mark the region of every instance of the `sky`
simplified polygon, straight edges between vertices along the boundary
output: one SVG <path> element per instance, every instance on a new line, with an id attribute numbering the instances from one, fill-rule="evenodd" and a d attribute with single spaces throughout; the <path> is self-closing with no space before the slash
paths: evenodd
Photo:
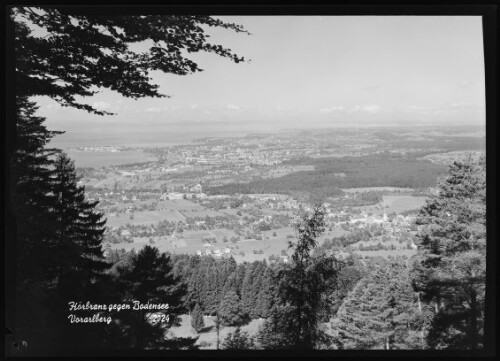
<path id="1" fill-rule="evenodd" d="M 142 133 L 168 131 L 203 134 L 219 129 L 276 130 L 284 128 L 317 128 L 353 125 L 382 125 L 424 123 L 437 124 L 485 124 L 484 66 L 481 16 L 228 16 L 221 19 L 243 25 L 252 35 L 224 29 L 209 29 L 210 41 L 229 48 L 251 61 L 237 64 L 213 54 L 188 54 L 205 71 L 185 76 L 153 73 L 153 81 L 160 85 L 160 91 L 172 97 L 132 100 L 107 90 L 83 101 L 96 107 L 118 113 L 113 116 L 96 116 L 81 110 L 62 108 L 50 98 L 37 99 L 41 107 L 38 113 L 47 117 L 47 124 L 50 129 L 63 129 L 74 135 L 88 131 L 114 133 L 133 132 Z"/>

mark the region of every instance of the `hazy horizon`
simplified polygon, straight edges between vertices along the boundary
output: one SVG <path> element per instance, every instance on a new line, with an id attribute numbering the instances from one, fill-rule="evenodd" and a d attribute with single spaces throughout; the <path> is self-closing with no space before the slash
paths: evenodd
<path id="1" fill-rule="evenodd" d="M 223 20 L 243 25 L 252 35 L 242 34 L 223 29 L 207 29 L 213 43 L 224 45 L 251 62 L 236 64 L 212 54 L 185 54 L 198 63 L 204 71 L 186 76 L 152 73 L 153 82 L 159 84 L 161 92 L 172 97 L 132 100 L 108 90 L 81 100 L 98 108 L 118 113 L 113 116 L 96 116 L 81 110 L 61 107 L 49 98 L 36 98 L 40 106 L 39 114 L 46 117 L 49 129 L 68 131 L 63 139 L 91 133 L 117 138 L 129 133 L 136 133 L 156 139 L 163 133 L 184 134 L 185 139 L 210 136 L 215 132 L 242 133 L 249 131 L 274 131 L 292 128 L 333 128 L 346 125 L 353 126 L 423 124 L 455 125 L 460 124 L 485 124 L 485 100 L 482 25 L 480 16 L 227 16 Z M 146 49 L 147 43 L 133 45 L 136 50 Z"/>

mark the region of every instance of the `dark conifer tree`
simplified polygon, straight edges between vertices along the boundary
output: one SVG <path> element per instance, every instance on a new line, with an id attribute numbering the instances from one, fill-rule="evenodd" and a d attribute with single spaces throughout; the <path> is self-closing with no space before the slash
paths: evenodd
<path id="1" fill-rule="evenodd" d="M 57 233 L 61 246 L 56 251 L 65 262 L 65 264 L 61 264 L 59 277 L 66 280 L 66 286 L 71 288 L 72 298 L 87 298 L 92 296 L 89 285 L 96 283 L 103 275 L 103 271 L 110 267 L 109 263 L 104 260 L 102 249 L 102 240 L 106 221 L 101 213 L 96 210 L 97 202 L 90 202 L 86 200 L 84 187 L 78 185 L 78 181 L 73 162 L 65 153 L 60 153 L 55 162 L 55 176 L 53 182 L 53 190 L 56 200 L 54 210 L 55 222 L 57 226 Z"/>
<path id="2" fill-rule="evenodd" d="M 160 311 L 134 310 L 115 312 L 112 316 L 116 319 L 114 332 L 119 334 L 113 339 L 119 343 L 111 346 L 137 349 L 160 348 L 176 349 L 181 348 L 193 348 L 196 339 L 184 338 L 165 339 L 166 332 L 170 327 L 180 324 L 180 315 L 185 313 L 183 298 L 188 288 L 179 278 L 174 276 L 172 271 L 173 267 L 168 256 L 164 253 L 160 254 L 157 248 L 146 246 L 134 258 L 131 268 L 118 268 L 119 279 L 117 281 L 121 283 L 122 301 L 129 303 L 137 301 L 143 304 L 151 303 L 162 304 L 168 304 L 168 309 Z M 151 313 L 161 313 L 169 317 L 166 321 L 154 324 Z"/>
<path id="3" fill-rule="evenodd" d="M 254 280 L 256 265 L 256 263 L 250 263 L 246 268 L 245 277 L 244 277 L 241 289 L 241 298 L 242 312 L 245 316 L 249 318 L 253 311 L 255 298 Z"/>
<path id="4" fill-rule="evenodd" d="M 425 348 L 424 332 L 428 321 L 428 309 L 419 309 L 417 296 L 411 286 L 408 269 L 403 260 L 393 261 L 387 261 L 376 264 L 366 277 L 362 279 L 344 301 L 332 323 L 337 346 L 342 349 L 420 349 Z"/>
<path id="5" fill-rule="evenodd" d="M 416 240 L 418 252 L 414 265 L 413 279 L 415 290 L 421 293 L 423 300 L 429 302 L 434 306 L 435 314 L 428 336 L 428 343 L 431 348 L 442 349 L 477 349 L 483 347 L 483 335 L 486 268 L 486 177 L 485 156 L 477 158 L 470 157 L 462 162 L 455 162 L 450 167 L 448 177 L 439 185 L 439 194 L 431 198 L 422 209 L 417 219 L 417 223 L 420 227 Z"/>
<path id="6" fill-rule="evenodd" d="M 90 202 L 85 199 L 84 188 L 78 185 L 78 180 L 73 163 L 64 152 L 57 156 L 54 164 L 55 170 L 52 182 L 52 192 L 55 198 L 55 202 L 52 211 L 53 217 L 52 221 L 56 228 L 55 237 L 57 245 L 53 251 L 59 260 L 53 295 L 58 302 L 54 302 L 54 314 L 62 315 L 61 324 L 65 325 L 63 334 L 60 339 L 62 347 L 71 349 L 85 347 L 98 348 L 103 338 L 104 330 L 104 324 L 89 325 L 72 325 L 68 323 L 66 310 L 70 301 L 100 303 L 106 300 L 105 296 L 109 280 L 104 271 L 111 266 L 104 258 L 102 250 L 102 241 L 106 222 L 100 212 L 96 211 L 97 202 Z M 79 316 L 85 316 L 92 317 L 93 311 L 79 312 Z"/>
<path id="7" fill-rule="evenodd" d="M 240 301 L 237 294 L 234 290 L 229 290 L 226 294 L 221 302 L 219 306 L 218 313 L 221 320 L 221 324 L 224 326 L 232 326 L 238 324 L 241 320 L 241 314 Z"/>
<path id="8" fill-rule="evenodd" d="M 261 308 L 261 304 L 259 302 L 259 296 L 263 290 L 262 285 L 263 287 L 263 281 L 265 269 L 265 265 L 261 262 L 256 264 L 254 272 L 252 288 L 253 289 L 252 296 L 252 304 L 249 315 L 251 319 L 255 319 L 261 317 L 262 312 Z"/>
<path id="9" fill-rule="evenodd" d="M 339 267 L 338 262 L 332 257 L 324 255 L 312 258 L 312 253 L 317 244 L 317 238 L 324 229 L 324 208 L 320 205 L 316 205 L 311 215 L 306 214 L 297 226 L 298 239 L 296 243 L 290 242 L 289 248 L 293 249 L 292 263 L 284 267 L 278 274 L 279 281 L 276 304 L 269 320 L 271 331 L 276 334 L 275 338 L 280 347 L 300 349 L 315 349 L 329 347 L 330 341 L 320 326 L 320 322 L 324 313 L 330 308 L 328 296 L 336 286 L 336 279 Z M 276 327 L 272 324 L 276 322 Z"/>
<path id="10" fill-rule="evenodd" d="M 268 318 L 270 314 L 270 311 L 274 303 L 275 293 L 275 284 L 276 280 L 274 278 L 273 272 L 271 268 L 266 268 L 262 280 L 261 287 L 258 293 L 257 301 L 258 317 L 264 318 Z"/>
<path id="11" fill-rule="evenodd" d="M 191 325 L 197 332 L 201 330 L 205 325 L 204 320 L 203 313 L 201 309 L 198 304 L 196 304 L 191 313 Z"/>
<path id="12" fill-rule="evenodd" d="M 248 332 L 242 332 L 240 327 L 237 327 L 233 333 L 229 333 L 224 339 L 222 343 L 222 349 L 233 350 L 241 350 L 250 349 L 254 348 L 254 344 L 253 339 L 249 336 Z"/>
<path id="13" fill-rule="evenodd" d="M 16 223 L 15 227 L 16 243 L 16 310 L 17 326 L 15 330 L 16 337 L 29 343 L 28 352 L 40 353 L 49 352 L 58 335 L 53 327 L 52 316 L 48 308 L 51 303 L 46 291 L 53 286 L 60 260 L 57 254 L 52 251 L 58 247 L 55 235 L 56 227 L 53 223 L 52 209 L 56 200 L 52 191 L 53 157 L 60 150 L 47 148 L 47 145 L 54 135 L 61 133 L 48 131 L 44 124 L 45 119 L 35 115 L 37 108 L 34 103 L 29 101 L 24 97 L 17 97 L 16 102 L 17 147 L 10 159 L 10 204 Z M 22 26 L 15 31 L 25 31 Z"/>

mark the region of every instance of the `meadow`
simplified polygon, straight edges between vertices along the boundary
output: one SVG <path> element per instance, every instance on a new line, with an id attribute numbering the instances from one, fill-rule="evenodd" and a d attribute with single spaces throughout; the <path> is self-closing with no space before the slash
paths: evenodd
<path id="1" fill-rule="evenodd" d="M 382 208 L 375 206 L 357 206 L 352 208 L 364 211 L 373 213 L 374 215 L 381 216 L 385 213 L 388 214 L 394 213 L 399 214 L 402 212 L 420 209 L 425 203 L 428 197 L 419 196 L 401 195 L 383 195 Z"/>
<path id="2" fill-rule="evenodd" d="M 230 254 L 238 263 L 245 262 L 250 262 L 267 259 L 272 255 L 280 256 L 283 250 L 288 250 L 289 241 L 296 241 L 296 236 L 295 231 L 291 228 L 281 228 L 263 232 L 261 233 L 262 239 L 242 239 L 236 243 L 229 240 L 233 237 L 237 237 L 233 231 L 225 229 L 217 229 L 198 231 L 184 231 L 182 235 L 168 236 L 134 237 L 134 242 L 130 243 L 125 242 L 112 244 L 109 246 L 113 249 L 124 249 L 128 251 L 132 249 L 139 250 L 146 245 L 152 245 L 158 248 L 160 252 L 170 252 L 176 254 L 196 254 L 199 250 L 205 255 L 207 250 L 213 251 L 217 249 L 223 252 L 226 248 L 230 248 Z M 335 229 L 331 231 L 327 230 L 317 239 L 320 246 L 327 238 L 338 237 L 349 232 L 340 229 Z M 209 244 L 204 240 L 208 238 L 215 238 L 215 242 Z M 151 239 L 154 243 L 149 243 Z M 262 250 L 262 254 L 257 253 Z M 226 238 L 227 242 L 222 241 Z"/>
<path id="3" fill-rule="evenodd" d="M 416 254 L 418 250 L 412 249 L 398 249 L 394 250 L 378 250 L 356 251 L 354 252 L 364 258 L 369 257 L 380 257 L 387 258 L 390 256 L 396 257 L 397 256 L 405 256 L 409 258 Z"/>
<path id="4" fill-rule="evenodd" d="M 119 227 L 127 224 L 136 225 L 154 225 L 161 221 L 177 222 L 186 220 L 186 217 L 197 217 L 216 216 L 225 215 L 216 211 L 210 210 L 203 207 L 196 203 L 183 199 L 178 200 L 173 200 L 159 201 L 156 210 L 149 210 L 135 211 L 132 213 L 113 213 L 108 215 L 108 220 L 107 224 L 112 227 Z M 136 202 L 133 204 L 140 204 L 140 202 Z M 125 206 L 120 207 L 124 208 Z"/>
<path id="5" fill-rule="evenodd" d="M 377 191 L 384 192 L 382 191 L 395 192 L 412 192 L 415 190 L 412 188 L 392 187 L 360 187 L 358 188 L 348 188 L 342 189 L 344 192 L 349 193 L 357 193 L 373 191 Z"/>

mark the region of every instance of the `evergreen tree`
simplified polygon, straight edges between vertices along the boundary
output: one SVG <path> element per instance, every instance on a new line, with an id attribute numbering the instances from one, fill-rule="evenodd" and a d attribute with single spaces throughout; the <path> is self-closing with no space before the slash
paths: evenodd
<path id="1" fill-rule="evenodd" d="M 332 328 L 335 332 L 337 346 L 342 349 L 420 349 L 425 347 L 423 336 L 426 318 L 424 313 L 419 311 L 417 298 L 411 286 L 408 269 L 402 261 L 397 262 L 382 262 L 358 283 L 343 303 L 332 323 Z"/>
<path id="2" fill-rule="evenodd" d="M 110 267 L 104 259 L 102 249 L 102 239 L 105 228 L 105 221 L 102 214 L 95 209 L 98 202 L 90 202 L 85 199 L 85 192 L 83 187 L 77 185 L 78 181 L 73 162 L 65 153 L 60 153 L 55 162 L 55 176 L 53 182 L 53 192 L 56 198 L 56 202 L 53 210 L 57 227 L 57 235 L 60 240 L 60 247 L 53 251 L 65 262 L 60 264 L 58 278 L 66 284 L 62 287 L 69 287 L 73 298 L 90 298 L 90 285 L 97 283 L 98 279 L 103 277 L 103 271 Z"/>
<path id="3" fill-rule="evenodd" d="M 276 334 L 275 338 L 280 347 L 303 349 L 315 349 L 327 347 L 330 342 L 324 331 L 320 326 L 320 322 L 324 314 L 328 312 L 330 306 L 327 295 L 335 288 L 336 276 L 338 272 L 338 263 L 333 257 L 327 256 L 312 257 L 312 253 L 317 244 L 316 239 L 324 229 L 324 208 L 320 205 L 316 205 L 312 214 L 304 216 L 301 222 L 297 225 L 298 239 L 296 243 L 290 242 L 289 246 L 293 251 L 291 264 L 286 266 L 278 272 L 279 285 L 277 295 L 277 303 L 271 313 L 270 325 L 267 329 Z"/>
<path id="4" fill-rule="evenodd" d="M 198 305 L 202 310 L 205 308 L 202 293 L 204 277 L 203 270 L 203 262 L 194 269 L 188 282 L 188 307 L 192 308 Z"/>
<path id="5" fill-rule="evenodd" d="M 204 299 L 206 307 L 205 311 L 212 315 L 216 313 L 220 301 L 219 298 L 219 293 L 217 287 L 217 270 L 216 266 L 213 262 L 209 267 L 205 278 L 206 280 L 203 286 L 204 286 Z"/>
<path id="6" fill-rule="evenodd" d="M 242 332 L 240 327 L 237 327 L 234 333 L 229 333 L 223 341 L 222 345 L 222 349 L 237 350 L 251 349 L 254 347 L 254 343 L 252 339 L 247 332 Z"/>
<path id="7" fill-rule="evenodd" d="M 143 304 L 150 303 L 157 303 L 168 304 L 168 309 L 154 312 L 163 314 L 168 317 L 166 321 L 154 324 L 151 319 L 151 311 L 145 310 L 132 310 L 115 312 L 112 316 L 117 319 L 115 331 L 118 335 L 114 341 L 119 343 L 113 346 L 139 349 L 158 348 L 167 348 L 171 349 L 184 348 L 193 348 L 196 339 L 185 338 L 165 340 L 166 332 L 169 328 L 180 324 L 180 315 L 184 313 L 183 300 L 187 290 L 186 285 L 173 275 L 170 259 L 164 252 L 160 254 L 157 248 L 145 246 L 134 259 L 131 268 L 118 268 L 120 286 L 123 302 L 131 303 L 136 300 Z"/>
<path id="8" fill-rule="evenodd" d="M 229 290 L 224 297 L 219 306 L 218 314 L 221 320 L 221 324 L 224 326 L 233 326 L 241 321 L 241 311 L 238 296 L 234 290 Z"/>
<path id="9" fill-rule="evenodd" d="M 251 319 L 255 319 L 261 317 L 262 312 L 261 308 L 261 304 L 259 302 L 259 295 L 262 291 L 262 285 L 264 276 L 265 266 L 262 262 L 258 262 L 254 271 L 251 296 L 251 306 L 249 315 Z"/>
<path id="10" fill-rule="evenodd" d="M 256 308 L 258 311 L 258 316 L 264 318 L 268 318 L 276 296 L 275 293 L 275 286 L 274 288 L 275 281 L 273 276 L 273 272 L 271 268 L 267 268 L 264 273 L 261 284 L 260 290 L 258 291 L 257 304 Z"/>
<path id="11" fill-rule="evenodd" d="M 418 252 L 414 265 L 413 279 L 415 290 L 421 293 L 423 300 L 431 303 L 435 309 L 435 315 L 428 334 L 428 343 L 431 348 L 476 349 L 483 347 L 484 308 L 486 265 L 486 197 L 485 160 L 484 156 L 477 158 L 471 156 L 462 162 L 454 162 L 450 167 L 448 176 L 439 186 L 439 194 L 431 198 L 421 210 L 416 222 L 420 227 L 416 240 Z"/>
<path id="12" fill-rule="evenodd" d="M 192 312 L 191 313 L 191 325 L 197 332 L 201 330 L 205 325 L 202 311 L 198 304 L 196 304 Z"/>
<path id="13" fill-rule="evenodd" d="M 24 97 L 17 97 L 16 105 L 17 146 L 10 159 L 10 194 L 9 205 L 15 220 L 14 228 L 16 239 L 16 326 L 14 331 L 18 339 L 25 340 L 29 343 L 28 352 L 49 353 L 59 334 L 55 331 L 51 311 L 46 307 L 52 303 L 47 294 L 48 288 L 53 288 L 60 259 L 53 251 L 58 245 L 55 235 L 56 228 L 52 221 L 52 211 L 55 201 L 55 197 L 52 191 L 53 157 L 60 150 L 47 148 L 47 144 L 58 132 L 48 131 L 44 124 L 45 119 L 34 114 L 38 108 Z"/>
<path id="14" fill-rule="evenodd" d="M 53 290 L 55 314 L 61 316 L 61 324 L 65 325 L 63 335 L 59 340 L 65 348 L 79 348 L 83 347 L 98 348 L 104 335 L 104 324 L 88 325 L 80 325 L 76 326 L 68 324 L 66 311 L 70 301 L 77 301 L 97 303 L 104 301 L 106 286 L 109 281 L 104 271 L 110 267 L 109 263 L 105 261 L 102 251 L 102 241 L 105 223 L 100 212 L 94 210 L 98 202 L 88 202 L 85 198 L 84 188 L 77 184 L 78 180 L 73 163 L 65 153 L 60 153 L 55 161 L 55 171 L 52 184 L 52 191 L 56 200 L 52 211 L 53 215 L 53 223 L 56 227 L 55 237 L 58 246 L 52 250 L 59 259 L 58 269 L 55 280 L 56 285 Z M 90 310 L 86 312 L 79 312 L 79 316 L 92 316 L 94 312 Z"/>
<path id="15" fill-rule="evenodd" d="M 11 159 L 12 180 L 11 197 L 14 212 L 19 223 L 17 229 L 17 274 L 18 326 L 16 330 L 20 336 L 30 340 L 30 349 L 34 352 L 41 352 L 73 347 L 99 347 L 103 327 L 92 327 L 91 334 L 81 337 L 90 328 L 85 326 L 71 327 L 67 318 L 68 301 L 96 301 L 102 293 L 104 271 L 109 265 L 104 261 L 101 245 L 105 222 L 101 214 L 95 211 L 96 204 L 85 201 L 84 189 L 78 186 L 74 167 L 69 158 L 58 150 L 45 147 L 51 138 L 60 132 L 49 132 L 44 125 L 45 118 L 35 116 L 36 106 L 20 96 L 17 103 L 18 107 L 17 119 L 18 141 L 17 148 Z"/>

